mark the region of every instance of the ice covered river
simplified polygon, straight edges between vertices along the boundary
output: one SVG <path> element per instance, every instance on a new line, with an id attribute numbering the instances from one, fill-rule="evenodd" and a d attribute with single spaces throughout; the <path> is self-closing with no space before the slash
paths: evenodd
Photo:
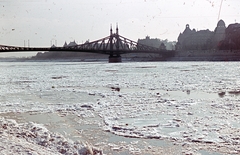
<path id="1" fill-rule="evenodd" d="M 49 130 L 53 132 L 58 132 L 71 139 L 85 141 L 103 150 L 107 154 L 164 154 L 168 151 L 168 154 L 240 154 L 240 148 L 240 62 L 129 62 L 123 63 L 89 62 L 0 62 L 0 102 L 1 106 L 0 111 L 2 117 L 15 120 L 19 123 L 30 122 L 42 124 Z"/>

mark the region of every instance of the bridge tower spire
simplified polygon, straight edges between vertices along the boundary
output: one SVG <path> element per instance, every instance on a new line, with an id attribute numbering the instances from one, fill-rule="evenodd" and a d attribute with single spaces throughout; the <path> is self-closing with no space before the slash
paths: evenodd
<path id="1" fill-rule="evenodd" d="M 116 49 L 119 50 L 119 46 L 120 40 L 119 35 L 118 22 L 116 25 L 116 37 L 115 35 L 116 39 Z M 120 55 L 119 54 L 119 56 L 120 56 Z"/>
<path id="2" fill-rule="evenodd" d="M 109 37 L 110 45 L 110 50 L 113 50 L 113 36 L 112 29 L 112 25 L 111 23 L 110 32 L 110 39 Z"/>
<path id="3" fill-rule="evenodd" d="M 110 30 L 110 37 L 112 34 L 112 25 L 111 23 Z"/>
<path id="4" fill-rule="evenodd" d="M 116 25 L 116 32 L 117 36 L 119 34 L 118 30 L 119 32 L 118 26 L 118 22 Z"/>

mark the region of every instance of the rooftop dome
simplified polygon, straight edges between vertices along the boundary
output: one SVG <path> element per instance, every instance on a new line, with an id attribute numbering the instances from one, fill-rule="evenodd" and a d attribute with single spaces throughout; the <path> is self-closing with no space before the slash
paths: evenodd
<path id="1" fill-rule="evenodd" d="M 217 23 L 217 27 L 225 27 L 225 22 L 223 20 L 219 20 L 218 25 Z"/>
<path id="2" fill-rule="evenodd" d="M 189 24 L 187 24 L 185 29 L 183 33 L 186 34 L 187 33 L 191 33 L 192 32 L 190 28 Z"/>

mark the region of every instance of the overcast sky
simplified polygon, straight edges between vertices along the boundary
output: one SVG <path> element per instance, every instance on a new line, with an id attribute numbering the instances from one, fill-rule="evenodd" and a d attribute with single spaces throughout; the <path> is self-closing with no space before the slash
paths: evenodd
<path id="1" fill-rule="evenodd" d="M 88 40 L 93 41 L 108 36 L 109 34 L 110 25 L 112 24 L 115 32 L 116 23 L 118 23 L 120 34 L 121 35 L 135 41 L 139 38 L 144 38 L 148 35 L 152 38 L 169 39 L 167 40 L 176 41 L 178 36 L 185 28 L 186 24 L 190 24 L 190 28 L 194 28 L 197 30 L 208 29 L 213 31 L 217 24 L 221 2 L 222 0 L 0 0 L 0 44 L 22 46 L 28 45 L 28 39 L 31 46 L 49 46 L 53 43 L 57 43 L 58 46 L 62 46 L 65 41 L 69 42 L 74 40 L 78 43 L 82 43 Z M 222 6 L 219 18 L 225 20 L 226 26 L 232 23 L 240 22 L 240 0 L 223 0 Z"/>

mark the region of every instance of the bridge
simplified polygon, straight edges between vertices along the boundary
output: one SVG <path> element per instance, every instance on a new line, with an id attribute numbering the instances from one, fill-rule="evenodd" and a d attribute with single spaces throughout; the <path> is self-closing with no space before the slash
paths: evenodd
<path id="1" fill-rule="evenodd" d="M 116 33 L 113 33 L 112 28 L 112 26 L 110 30 L 110 35 L 104 38 L 94 41 L 72 46 L 58 47 L 45 47 L 47 48 L 41 47 L 42 48 L 34 47 L 22 47 L 12 46 L 0 45 L 0 53 L 3 52 L 21 52 L 44 51 L 48 51 L 52 52 L 57 51 L 61 51 L 68 52 L 66 51 L 75 52 L 84 52 L 93 53 L 104 54 L 109 55 L 109 62 L 121 62 L 121 56 L 122 54 L 133 53 L 154 53 L 159 54 L 162 58 L 166 58 L 173 57 L 175 53 L 174 51 L 170 51 L 145 45 L 141 44 L 119 35 L 119 31 L 117 26 L 116 31 Z"/>

